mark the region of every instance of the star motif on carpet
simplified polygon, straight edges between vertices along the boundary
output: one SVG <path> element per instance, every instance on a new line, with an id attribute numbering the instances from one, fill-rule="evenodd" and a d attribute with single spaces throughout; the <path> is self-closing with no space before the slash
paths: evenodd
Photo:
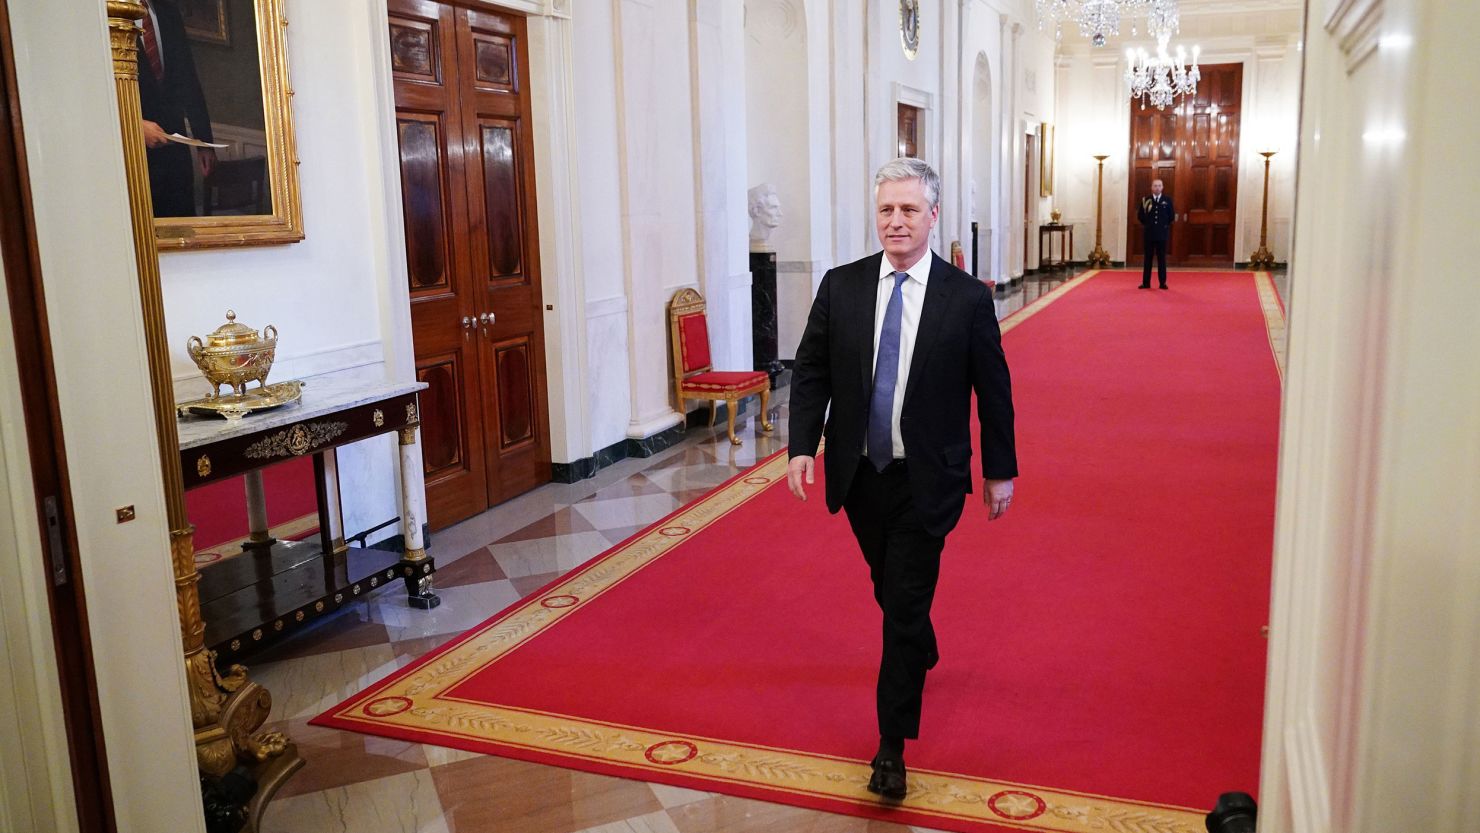
<path id="1" fill-rule="evenodd" d="M 675 765 L 693 759 L 697 754 L 697 747 L 693 744 L 686 741 L 671 740 L 659 743 L 649 747 L 645 752 L 645 756 L 650 762 L 666 765 Z"/>
<path id="2" fill-rule="evenodd" d="M 1022 821 L 1034 818 L 1040 815 L 1047 809 L 1042 799 L 1030 793 L 1015 790 L 999 792 L 989 798 L 988 805 L 993 812 L 1006 819 Z"/>
<path id="3" fill-rule="evenodd" d="M 404 697 L 395 696 L 377 699 L 367 704 L 364 708 L 365 714 L 374 717 L 387 717 L 402 713 L 411 708 L 412 701 Z"/>

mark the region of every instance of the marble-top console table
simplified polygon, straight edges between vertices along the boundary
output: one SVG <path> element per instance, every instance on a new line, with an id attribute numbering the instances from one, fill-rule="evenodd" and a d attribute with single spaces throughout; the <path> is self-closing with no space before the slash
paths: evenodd
<path id="1" fill-rule="evenodd" d="M 411 606 L 429 609 L 440 602 L 431 585 L 436 563 L 427 556 L 423 540 L 424 501 L 417 393 L 428 386 L 421 382 L 369 382 L 351 373 L 306 378 L 299 402 L 231 421 L 209 416 L 180 416 L 178 426 L 180 457 L 186 490 L 244 475 L 250 534 L 239 553 L 200 567 L 200 595 L 207 642 L 223 665 L 244 654 L 256 651 L 388 582 L 403 579 Z M 392 431 L 399 434 L 403 552 L 354 546 L 345 542 L 335 448 Z M 269 533 L 261 471 L 272 464 L 303 455 L 313 455 L 319 525 L 318 538 L 301 541 L 277 541 Z"/>

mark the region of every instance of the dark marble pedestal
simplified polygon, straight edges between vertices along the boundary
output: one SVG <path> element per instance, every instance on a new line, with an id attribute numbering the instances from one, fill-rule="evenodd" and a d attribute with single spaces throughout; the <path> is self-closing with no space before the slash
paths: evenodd
<path id="1" fill-rule="evenodd" d="M 750 252 L 750 269 L 752 276 L 752 309 L 753 369 L 766 371 L 770 377 L 772 391 L 776 389 L 777 379 L 785 368 L 779 358 L 779 337 L 776 254 L 772 252 Z"/>

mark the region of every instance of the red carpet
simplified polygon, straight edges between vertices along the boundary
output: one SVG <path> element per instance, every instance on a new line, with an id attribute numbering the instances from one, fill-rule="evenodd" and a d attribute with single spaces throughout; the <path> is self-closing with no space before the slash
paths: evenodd
<path id="1" fill-rule="evenodd" d="M 1256 789 L 1273 519 L 1279 384 L 1255 273 L 1173 273 L 1171 292 L 1137 291 L 1135 273 L 1090 274 L 1003 324 L 1016 390 L 1021 476 L 1012 513 L 991 525 L 975 502 L 947 544 L 934 614 L 943 659 L 929 677 L 921 739 L 908 748 L 912 793 L 900 808 L 883 808 L 863 789 L 876 739 L 872 701 L 880 619 L 845 519 L 825 514 L 820 482 L 803 505 L 784 488 L 784 454 L 769 460 L 457 640 L 314 720 L 323 725 L 951 830 L 1202 831 L 1200 815 L 1222 791 Z"/>
<path id="2" fill-rule="evenodd" d="M 209 484 L 186 492 L 187 515 L 195 529 L 194 542 L 198 551 L 245 540 L 248 532 L 244 479 L 239 476 Z M 269 526 L 273 528 L 290 525 L 306 516 L 316 516 L 317 511 L 312 456 L 290 459 L 263 470 L 263 482 L 267 505 Z M 316 517 L 308 530 L 301 529 L 303 524 L 296 524 L 284 538 L 298 539 L 317 529 Z"/>

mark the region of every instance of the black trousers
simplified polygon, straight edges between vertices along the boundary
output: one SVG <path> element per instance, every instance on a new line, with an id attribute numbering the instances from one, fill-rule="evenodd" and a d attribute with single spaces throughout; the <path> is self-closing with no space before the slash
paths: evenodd
<path id="1" fill-rule="evenodd" d="M 944 539 L 925 532 L 914 506 L 905 465 L 898 461 L 879 473 L 867 459 L 861 459 L 844 508 L 870 571 L 875 597 L 883 615 L 882 650 L 876 692 L 878 727 L 882 737 L 918 738 L 926 672 L 937 663 L 939 656 L 930 611 L 937 582 Z"/>
<path id="2" fill-rule="evenodd" d="M 196 215 L 194 192 L 194 173 L 192 157 L 188 147 L 175 143 L 147 150 L 147 161 L 150 178 L 153 213 L 154 217 L 187 217 Z"/>
<path id="3" fill-rule="evenodd" d="M 1149 236 L 1144 238 L 1144 249 L 1143 286 L 1150 286 L 1153 254 L 1157 260 L 1159 284 L 1164 287 L 1167 283 L 1167 268 L 1166 264 L 1168 240 L 1153 240 Z"/>

